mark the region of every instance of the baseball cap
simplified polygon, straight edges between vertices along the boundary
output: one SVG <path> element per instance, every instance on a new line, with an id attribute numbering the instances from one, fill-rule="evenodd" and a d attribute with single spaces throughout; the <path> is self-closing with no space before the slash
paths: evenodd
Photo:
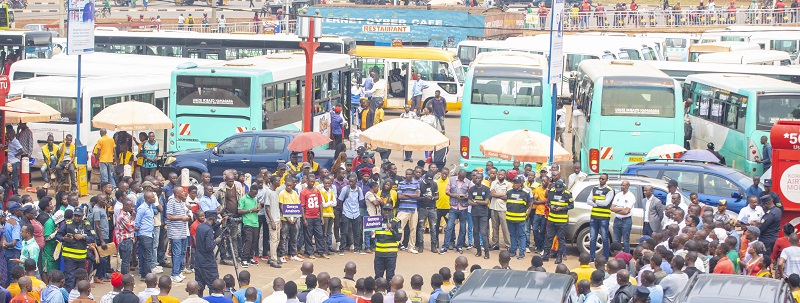
<path id="1" fill-rule="evenodd" d="M 20 209 L 21 207 L 21 205 L 19 203 L 15 202 L 8 207 L 8 211 L 11 213 L 12 213 Z"/>
<path id="2" fill-rule="evenodd" d="M 283 170 L 287 169 L 287 167 L 285 163 L 279 163 L 277 167 L 278 170 Z"/>
<path id="3" fill-rule="evenodd" d="M 718 206 L 726 206 L 727 204 L 727 203 L 726 199 L 721 199 L 720 201 L 719 199 Z"/>
<path id="4" fill-rule="evenodd" d="M 305 167 L 311 168 L 311 167 L 310 163 L 306 162 L 304 162 L 301 164 L 301 168 L 307 168 Z"/>
<path id="5" fill-rule="evenodd" d="M 772 186 L 772 179 L 767 179 L 763 180 L 763 185 L 766 186 Z"/>
<path id="6" fill-rule="evenodd" d="M 23 207 L 23 213 L 27 214 L 30 213 L 36 213 L 36 209 L 31 205 L 27 205 Z"/>
<path id="7" fill-rule="evenodd" d="M 380 174 L 380 168 L 378 167 L 373 167 L 372 172 L 372 174 Z"/>
<path id="8" fill-rule="evenodd" d="M 519 182 L 521 183 L 525 181 L 524 177 L 520 176 L 516 176 L 518 177 L 513 178 L 514 183 Z"/>
<path id="9" fill-rule="evenodd" d="M 145 181 L 143 182 L 142 183 L 142 188 L 153 187 L 154 187 L 153 183 L 150 181 Z"/>
<path id="10" fill-rule="evenodd" d="M 746 226 L 747 232 L 757 238 L 760 236 L 760 230 L 758 227 L 752 226 Z"/>
<path id="11" fill-rule="evenodd" d="M 78 215 L 83 216 L 84 214 L 84 210 L 80 207 L 73 209 L 73 216 L 76 215 Z"/>

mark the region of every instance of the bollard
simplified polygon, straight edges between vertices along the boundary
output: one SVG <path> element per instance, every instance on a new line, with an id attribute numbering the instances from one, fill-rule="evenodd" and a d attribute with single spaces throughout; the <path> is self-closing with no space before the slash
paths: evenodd
<path id="1" fill-rule="evenodd" d="M 181 169 L 180 178 L 180 182 L 181 188 L 182 186 L 187 193 L 188 193 L 188 189 L 191 184 L 190 185 L 189 169 L 187 168 L 183 168 L 184 169 Z M 198 182 L 201 180 L 197 180 Z"/>
<path id="2" fill-rule="evenodd" d="M 24 157 L 21 159 L 20 166 L 20 174 L 19 178 L 20 182 L 20 187 L 25 188 L 27 188 L 26 189 L 31 187 L 30 178 L 30 162 L 29 157 Z"/>
<path id="3" fill-rule="evenodd" d="M 251 174 L 249 173 L 247 173 L 243 176 L 245 176 L 245 182 L 244 182 L 247 188 L 250 188 L 252 184 L 253 179 Z"/>

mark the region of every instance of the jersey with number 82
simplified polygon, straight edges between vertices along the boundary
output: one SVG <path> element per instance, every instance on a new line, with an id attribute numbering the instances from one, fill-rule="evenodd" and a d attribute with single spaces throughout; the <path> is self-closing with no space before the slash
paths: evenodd
<path id="1" fill-rule="evenodd" d="M 320 214 L 320 209 L 322 198 L 320 192 L 316 188 L 312 189 L 304 188 L 300 194 L 300 201 L 303 208 L 304 214 L 306 218 L 319 218 Z"/>

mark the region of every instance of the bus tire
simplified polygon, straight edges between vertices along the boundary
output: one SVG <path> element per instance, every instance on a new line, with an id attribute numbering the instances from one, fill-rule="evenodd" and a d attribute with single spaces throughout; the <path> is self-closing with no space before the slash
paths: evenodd
<path id="1" fill-rule="evenodd" d="M 429 107 L 430 107 L 431 113 L 433 113 L 432 107 L 432 103 L 433 97 L 430 97 L 423 101 L 422 109 Z"/>

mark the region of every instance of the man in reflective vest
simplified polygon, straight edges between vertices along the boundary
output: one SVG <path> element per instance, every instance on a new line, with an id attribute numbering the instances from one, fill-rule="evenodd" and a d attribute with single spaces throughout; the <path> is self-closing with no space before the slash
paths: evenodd
<path id="1" fill-rule="evenodd" d="M 58 162 L 58 145 L 54 144 L 54 138 L 52 134 L 48 134 L 47 139 L 47 143 L 42 146 L 43 164 L 40 170 L 45 183 L 50 182 L 50 174 L 55 171 L 55 166 Z"/>
<path id="2" fill-rule="evenodd" d="M 401 239 L 401 233 L 399 232 L 400 224 L 400 220 L 392 216 L 393 208 L 391 204 L 384 204 L 382 208 L 382 213 L 384 225 L 382 229 L 375 231 L 376 242 L 374 263 L 375 275 L 375 279 L 384 277 L 384 271 L 386 273 L 385 277 L 389 278 L 394 277 L 399 243 Z"/>
<path id="3" fill-rule="evenodd" d="M 558 247 L 555 251 L 555 263 L 560 264 L 562 260 L 562 256 L 561 252 L 565 245 L 566 231 L 568 224 L 568 211 L 574 207 L 574 201 L 570 192 L 562 180 L 558 180 L 554 182 L 553 186 L 548 192 L 548 198 L 550 210 L 546 230 L 546 237 L 545 250 L 549 249 L 552 245 L 555 237 L 558 236 Z M 550 254 L 546 252 L 543 257 L 543 261 L 549 261 Z"/>
<path id="4" fill-rule="evenodd" d="M 95 243 L 95 233 L 88 221 L 83 220 L 84 214 L 83 208 L 78 207 L 73 210 L 72 220 L 67 220 L 65 226 L 57 234 L 57 239 L 62 242 L 62 256 L 64 261 L 65 284 L 64 288 L 70 290 L 74 288 L 76 283 L 74 273 L 79 268 L 85 268 L 86 262 L 88 243 Z"/>
<path id="5" fill-rule="evenodd" d="M 599 185 L 593 188 L 590 196 L 587 201 L 587 204 L 592 207 L 590 221 L 590 245 L 589 250 L 592 263 L 595 258 L 598 232 L 603 242 L 602 247 L 604 258 L 608 259 L 610 250 L 609 231 L 609 224 L 611 216 L 611 212 L 610 207 L 614 197 L 614 190 L 606 184 L 608 180 L 608 175 L 604 173 L 599 176 Z"/>
<path id="6" fill-rule="evenodd" d="M 524 180 L 524 176 L 517 176 L 513 181 L 513 186 L 511 190 L 507 191 L 506 196 L 507 209 L 505 217 L 510 235 L 511 246 L 510 251 L 511 257 L 516 255 L 518 259 L 525 259 L 524 255 L 526 246 L 525 234 L 525 226 L 527 215 L 530 210 L 530 194 L 522 188 Z"/>

